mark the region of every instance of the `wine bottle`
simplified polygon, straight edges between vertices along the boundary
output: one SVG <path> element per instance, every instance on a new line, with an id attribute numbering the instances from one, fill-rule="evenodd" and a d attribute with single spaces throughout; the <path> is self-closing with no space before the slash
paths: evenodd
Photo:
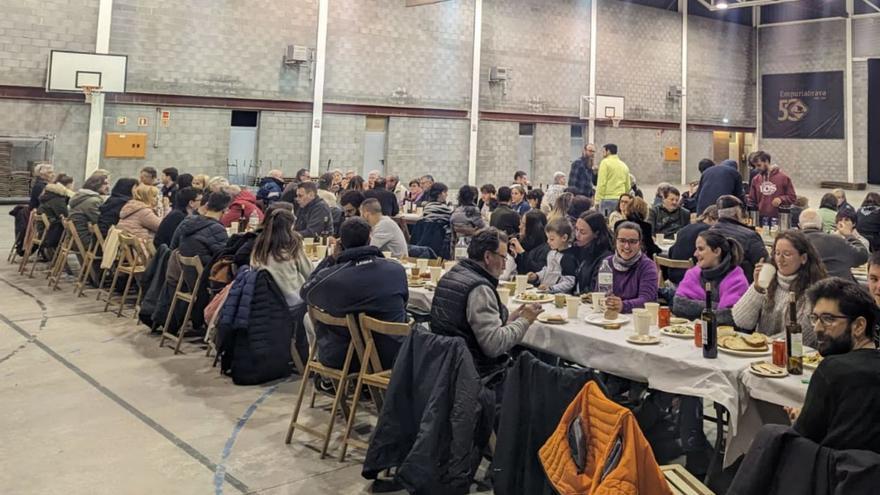
<path id="1" fill-rule="evenodd" d="M 787 360 L 787 369 L 790 375 L 799 375 L 803 374 L 803 336 L 801 327 L 797 320 L 797 309 L 796 296 L 794 292 L 789 292 L 789 320 L 786 326 Z"/>
<path id="2" fill-rule="evenodd" d="M 705 288 L 706 298 L 705 307 L 701 314 L 702 328 L 703 357 L 711 359 L 717 358 L 717 325 L 715 312 L 712 308 L 712 288 L 710 283 L 706 283 Z"/>

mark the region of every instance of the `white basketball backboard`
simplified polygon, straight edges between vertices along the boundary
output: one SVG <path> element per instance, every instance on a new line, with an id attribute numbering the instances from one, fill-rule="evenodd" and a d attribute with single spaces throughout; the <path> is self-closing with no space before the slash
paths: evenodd
<path id="1" fill-rule="evenodd" d="M 595 119 L 599 119 L 620 120 L 624 120 L 624 97 L 615 96 L 597 95 L 596 98 Z"/>
<path id="2" fill-rule="evenodd" d="M 81 92 L 83 87 L 100 87 L 104 93 L 124 93 L 126 88 L 127 60 L 127 55 L 118 55 L 87 53 L 52 50 L 49 56 L 48 70 L 46 88 L 47 92 Z"/>

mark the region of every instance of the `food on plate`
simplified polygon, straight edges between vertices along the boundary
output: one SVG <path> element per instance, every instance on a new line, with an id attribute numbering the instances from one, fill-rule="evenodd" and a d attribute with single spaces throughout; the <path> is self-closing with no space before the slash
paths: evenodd
<path id="1" fill-rule="evenodd" d="M 803 355 L 803 365 L 810 367 L 816 367 L 823 359 L 821 355 L 817 352 L 813 352 Z"/>
<path id="2" fill-rule="evenodd" d="M 523 301 L 541 301 L 549 299 L 547 294 L 542 294 L 535 292 L 523 292 L 518 295 L 517 298 Z"/>
<path id="3" fill-rule="evenodd" d="M 751 369 L 760 375 L 776 377 L 784 376 L 788 374 L 786 369 L 770 362 L 762 361 L 750 363 Z"/>
<path id="4" fill-rule="evenodd" d="M 765 347 L 768 342 L 768 338 L 764 334 L 758 333 L 752 333 L 742 337 L 744 341 L 748 344 L 753 347 Z"/>
<path id="5" fill-rule="evenodd" d="M 719 346 L 731 350 L 751 352 L 765 352 L 769 349 L 767 337 L 762 334 L 752 334 L 747 336 L 739 335 L 728 335 L 723 337 L 719 337 L 718 342 Z"/>
<path id="6" fill-rule="evenodd" d="M 549 322 L 559 323 L 567 321 L 566 320 L 566 318 L 561 315 L 555 314 L 551 315 L 545 316 L 545 320 Z"/>
<path id="7" fill-rule="evenodd" d="M 667 327 L 662 328 L 664 332 L 673 334 L 682 335 L 694 335 L 694 330 L 692 326 L 685 325 L 681 324 L 674 324 Z"/>
<path id="8" fill-rule="evenodd" d="M 719 326 L 717 330 L 718 336 L 718 337 L 727 336 L 731 336 L 735 335 L 734 327 L 724 325 L 726 326 Z"/>
<path id="9" fill-rule="evenodd" d="M 604 313 L 604 316 L 605 320 L 610 321 L 614 321 L 618 319 L 619 313 L 618 311 L 610 309 L 606 309 Z"/>

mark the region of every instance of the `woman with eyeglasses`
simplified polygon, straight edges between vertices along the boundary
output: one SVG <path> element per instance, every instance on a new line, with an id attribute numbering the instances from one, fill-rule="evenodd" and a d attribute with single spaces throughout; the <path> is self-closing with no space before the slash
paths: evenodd
<path id="1" fill-rule="evenodd" d="M 633 308 L 642 308 L 646 302 L 653 302 L 657 300 L 658 277 L 655 264 L 649 256 L 642 253 L 641 247 L 642 241 L 642 231 L 639 225 L 633 222 L 625 221 L 617 225 L 615 229 L 615 249 L 614 254 L 606 258 L 611 266 L 613 273 L 613 292 L 605 298 L 606 308 L 622 313 L 631 313 Z"/>
<path id="2" fill-rule="evenodd" d="M 787 293 L 792 291 L 796 294 L 798 322 L 803 330 L 803 344 L 815 348 L 817 339 L 809 318 L 810 308 L 804 296 L 808 288 L 827 276 L 825 269 L 814 248 L 800 231 L 788 230 L 778 234 L 774 243 L 770 263 L 776 270 L 776 274 L 766 288 L 758 286 L 759 274 L 766 263 L 758 263 L 754 272 L 755 281 L 732 309 L 733 318 L 737 328 L 750 333 L 757 331 L 766 335 L 773 335 L 783 332 L 785 328 L 788 298 Z"/>
<path id="3" fill-rule="evenodd" d="M 693 320 L 699 318 L 705 307 L 705 284 L 710 283 L 712 287 L 712 297 L 718 325 L 733 325 L 731 309 L 734 305 L 748 290 L 749 284 L 740 265 L 743 257 L 743 250 L 737 241 L 715 231 L 705 230 L 698 235 L 695 245 L 696 266 L 688 269 L 676 290 L 673 302 L 672 312 L 677 316 Z"/>

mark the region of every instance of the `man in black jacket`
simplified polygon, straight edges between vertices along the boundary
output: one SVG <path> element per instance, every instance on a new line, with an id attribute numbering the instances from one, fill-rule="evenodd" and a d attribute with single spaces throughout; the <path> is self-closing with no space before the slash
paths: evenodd
<path id="1" fill-rule="evenodd" d="M 155 247 L 158 248 L 163 244 L 170 245 L 175 231 L 182 221 L 188 216 L 193 214 L 198 208 L 201 202 L 201 192 L 191 187 L 186 187 L 175 192 L 175 201 L 173 205 L 173 209 L 163 218 L 155 235 L 153 241 Z"/>
<path id="2" fill-rule="evenodd" d="M 761 236 L 751 228 L 742 223 L 745 216 L 742 203 L 737 197 L 726 195 L 719 198 L 717 204 L 719 221 L 710 229 L 718 231 L 727 237 L 737 240 L 743 249 L 744 253 L 744 258 L 741 266 L 749 283 L 753 283 L 753 275 L 755 265 L 769 256 Z"/>
<path id="3" fill-rule="evenodd" d="M 348 314 L 364 313 L 371 317 L 390 322 L 407 322 L 406 308 L 409 292 L 405 269 L 396 261 L 385 259 L 379 249 L 370 245 L 370 225 L 364 218 L 352 217 L 342 223 L 338 245 L 342 251 L 334 256 L 334 260 L 322 264 L 322 269 L 314 273 L 300 291 L 301 297 L 309 304 L 317 307 L 334 316 L 342 317 Z M 323 365 L 342 369 L 350 338 L 348 328 L 328 327 L 318 323 L 315 329 L 320 360 Z M 391 368 L 401 342 L 391 337 L 377 336 L 376 341 L 380 358 L 384 367 Z M 353 369 L 358 369 L 359 363 L 352 363 Z"/>
<path id="4" fill-rule="evenodd" d="M 737 163 L 733 160 L 726 160 L 717 165 L 711 166 L 702 173 L 697 191 L 697 213 L 702 214 L 706 207 L 716 202 L 718 198 L 724 195 L 731 195 L 743 201 L 745 200 L 745 195 L 743 189 L 742 178 L 737 168 Z"/>
<path id="5" fill-rule="evenodd" d="M 490 226 L 495 228 L 503 232 L 508 236 L 517 234 L 519 231 L 520 219 L 520 215 L 510 207 L 511 195 L 511 190 L 508 186 L 503 186 L 498 189 L 497 198 L 498 203 L 491 215 L 490 220 Z"/>
<path id="6" fill-rule="evenodd" d="M 669 238 L 678 233 L 681 229 L 690 224 L 690 212 L 686 209 L 680 206 L 680 194 L 677 188 L 671 186 L 663 191 L 662 203 L 651 208 L 649 212 L 648 222 L 651 223 L 654 235 L 663 235 Z"/>
<path id="7" fill-rule="evenodd" d="M 857 237 L 853 236 L 851 223 L 841 222 L 836 233 L 827 233 L 822 230 L 823 222 L 819 212 L 813 209 L 806 209 L 800 214 L 799 227 L 816 250 L 825 267 L 829 277 L 839 277 L 851 281 L 855 281 L 850 269 L 863 265 L 868 261 L 869 255 L 867 248 Z"/>
<path id="8" fill-rule="evenodd" d="M 296 201 L 300 208 L 296 213 L 297 216 L 294 228 L 302 237 L 313 237 L 318 236 L 324 233 L 328 234 L 332 233 L 332 215 L 329 205 L 322 199 L 317 196 L 317 185 L 313 182 L 302 182 L 297 186 L 296 193 Z"/>
<path id="9" fill-rule="evenodd" d="M 224 248 L 228 239 L 228 233 L 219 220 L 233 199 L 229 194 L 222 190 L 210 194 L 206 203 L 199 208 L 199 214 L 186 217 L 180 224 L 174 233 L 170 246 L 172 250 L 177 249 L 180 255 L 187 257 L 198 256 L 206 270 L 214 256 Z"/>
<path id="10" fill-rule="evenodd" d="M 374 182 L 374 188 L 364 191 L 363 195 L 365 199 L 374 198 L 378 200 L 381 206 L 383 215 L 387 217 L 395 217 L 399 212 L 399 205 L 395 194 L 387 189 L 385 179 L 381 177 L 377 177 Z"/>

